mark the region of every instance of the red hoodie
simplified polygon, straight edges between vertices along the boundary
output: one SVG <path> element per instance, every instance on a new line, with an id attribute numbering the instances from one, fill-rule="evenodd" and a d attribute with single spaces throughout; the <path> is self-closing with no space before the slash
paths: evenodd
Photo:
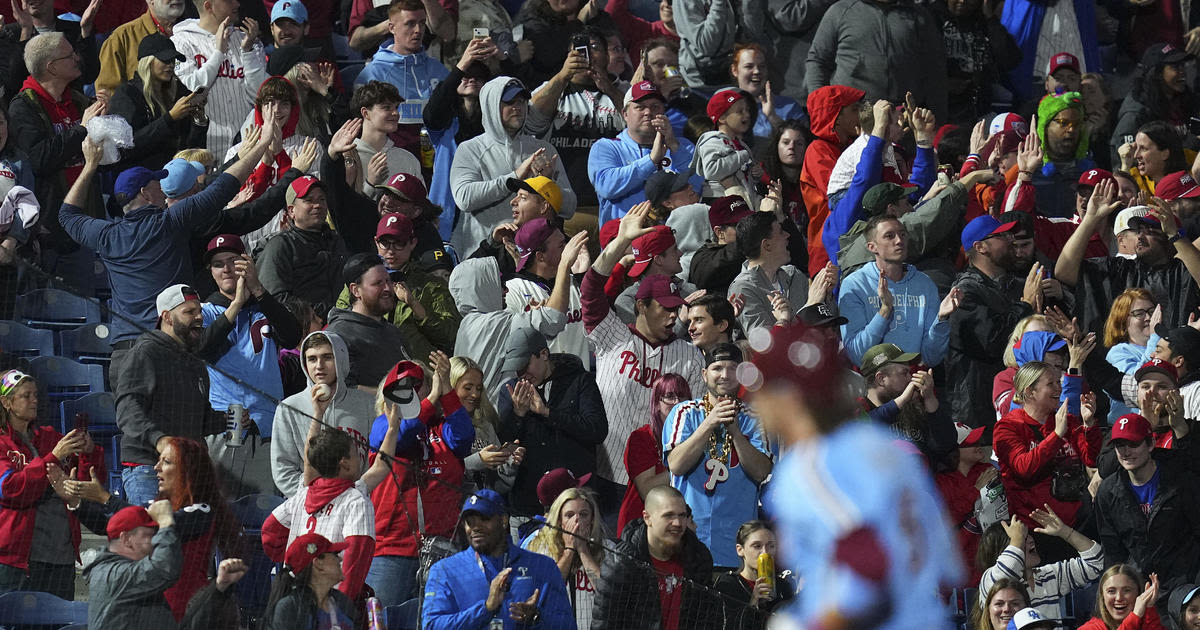
<path id="1" fill-rule="evenodd" d="M 821 238 L 823 225 L 830 212 L 828 204 L 827 192 L 830 175 L 841 153 L 854 138 L 843 141 L 834 130 L 835 123 L 842 109 L 863 99 L 866 92 L 845 86 L 825 86 L 809 94 L 807 102 L 812 132 L 815 137 L 806 150 L 800 180 L 801 191 L 808 214 L 807 237 L 809 254 L 808 275 L 812 277 L 825 266 L 829 259 Z"/>
<path id="2" fill-rule="evenodd" d="M 260 162 L 247 179 L 243 187 L 251 187 L 254 191 L 253 200 L 265 192 L 267 188 L 276 182 L 280 174 L 291 168 L 292 160 L 286 151 L 281 149 L 274 157 L 274 166 Z M 294 135 L 300 116 L 299 98 L 297 94 L 289 116 L 281 130 L 281 139 L 286 139 Z M 254 110 L 254 121 L 256 125 L 263 125 L 263 120 L 261 108 L 256 106 Z M 258 93 L 261 97 L 263 86 L 269 81 L 276 79 L 287 81 L 284 77 L 273 76 L 264 81 L 260 86 Z M 288 82 L 294 94 L 296 94 L 295 88 Z"/>
<path id="3" fill-rule="evenodd" d="M 957 527 L 957 532 L 960 548 L 969 570 L 969 584 L 978 584 L 982 574 L 980 568 L 976 566 L 975 557 L 981 535 L 979 523 L 974 514 L 976 502 L 980 499 L 980 491 L 975 485 L 982 474 L 991 468 L 991 464 L 980 462 L 974 465 L 965 476 L 957 470 L 951 470 L 935 475 L 935 483 L 943 498 L 953 526 Z"/>

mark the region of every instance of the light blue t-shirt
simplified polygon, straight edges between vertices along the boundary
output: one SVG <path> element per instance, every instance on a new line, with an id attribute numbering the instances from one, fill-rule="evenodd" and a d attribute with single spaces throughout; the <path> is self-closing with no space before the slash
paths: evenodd
<path id="1" fill-rule="evenodd" d="M 207 367 L 210 379 L 209 398 L 212 409 L 224 412 L 233 404 L 243 405 L 257 426 L 262 437 L 269 438 L 272 434 L 272 425 L 276 409 L 275 400 L 281 400 L 284 396 L 278 356 L 278 348 L 271 334 L 269 324 L 264 314 L 255 308 L 243 308 L 237 315 L 234 328 L 227 337 L 231 347 L 214 366 Z M 202 304 L 203 321 L 206 328 L 225 313 L 226 307 L 206 302 Z M 235 379 L 228 378 L 226 374 L 232 375 Z"/>

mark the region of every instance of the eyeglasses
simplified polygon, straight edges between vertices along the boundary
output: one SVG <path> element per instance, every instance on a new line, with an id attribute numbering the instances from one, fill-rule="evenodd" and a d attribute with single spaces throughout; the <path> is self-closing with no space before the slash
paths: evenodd
<path id="1" fill-rule="evenodd" d="M 388 239 L 376 240 L 377 245 L 383 250 L 392 251 L 400 251 L 408 245 L 408 242 L 402 243 L 394 239 Z"/>
<path id="2" fill-rule="evenodd" d="M 72 59 L 78 57 L 78 52 L 72 50 L 72 52 L 68 55 L 52 59 L 50 62 L 51 63 L 62 60 L 68 59 Z"/>
<path id="3" fill-rule="evenodd" d="M 681 397 L 677 394 L 672 393 L 668 393 L 661 396 L 660 401 L 665 403 L 672 404 L 676 404 L 681 401 Z"/>
<path id="4" fill-rule="evenodd" d="M 1144 319 L 1150 317 L 1153 311 L 1153 308 L 1149 309 L 1137 309 L 1129 311 L 1129 316 L 1136 319 Z"/>
<path id="5" fill-rule="evenodd" d="M 1051 120 L 1051 123 L 1055 124 L 1064 129 L 1073 130 L 1077 129 L 1081 126 L 1081 122 L 1069 122 L 1056 118 Z"/>
<path id="6" fill-rule="evenodd" d="M 1014 234 L 1007 232 L 1004 233 L 992 234 L 981 240 L 999 239 L 1011 242 L 1014 240 Z"/>

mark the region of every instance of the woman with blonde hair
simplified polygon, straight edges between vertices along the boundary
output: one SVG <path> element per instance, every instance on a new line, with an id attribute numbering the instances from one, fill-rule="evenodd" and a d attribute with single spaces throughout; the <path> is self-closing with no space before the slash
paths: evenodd
<path id="1" fill-rule="evenodd" d="M 1149 580 L 1143 584 L 1141 575 L 1136 568 L 1125 564 L 1115 564 L 1103 573 L 1100 579 L 1095 608 L 1096 615 L 1078 630 L 1166 630 L 1155 607 L 1159 592 L 1158 576 L 1151 573 Z"/>
<path id="2" fill-rule="evenodd" d="M 972 607 L 971 622 L 967 625 L 974 630 L 1007 630 L 1008 624 L 1016 612 L 1028 606 L 1030 599 L 1026 587 L 1018 580 L 1007 578 L 1002 578 L 993 583 L 984 596 L 980 598 L 982 605 L 977 600 Z"/>
<path id="3" fill-rule="evenodd" d="M 482 369 L 471 358 L 457 356 L 450 359 L 450 380 L 464 408 L 470 416 L 475 430 L 475 438 L 472 444 L 471 453 L 465 460 L 467 476 L 474 486 L 471 490 L 489 488 L 504 493 L 510 491 L 519 465 L 525 455 L 525 448 L 519 446 L 519 442 L 501 444 L 497 434 L 498 416 L 484 389 Z"/>
<path id="4" fill-rule="evenodd" d="M 1104 345 L 1110 348 L 1105 359 L 1124 374 L 1134 374 L 1139 367 L 1150 360 L 1159 340 L 1155 330 L 1156 325 L 1161 322 L 1161 312 L 1149 291 L 1141 287 L 1126 289 L 1114 300 L 1104 327 Z M 1122 400 L 1112 399 L 1109 417 L 1112 421 L 1124 414 L 1138 411 L 1127 407 Z"/>
<path id="5" fill-rule="evenodd" d="M 577 626 L 581 628 L 590 627 L 595 585 L 599 578 L 607 538 L 600 515 L 599 506 L 593 493 L 586 488 L 572 487 L 563 491 L 553 502 L 548 513 L 548 523 L 529 539 L 523 547 L 527 550 L 545 555 L 555 560 L 571 593 L 570 597 L 575 609 Z"/>

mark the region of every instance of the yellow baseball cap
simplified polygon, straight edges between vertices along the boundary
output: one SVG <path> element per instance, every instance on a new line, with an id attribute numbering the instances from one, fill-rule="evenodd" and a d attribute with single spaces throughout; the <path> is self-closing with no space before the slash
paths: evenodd
<path id="1" fill-rule="evenodd" d="M 557 214 L 561 210 L 562 196 L 561 190 L 554 180 L 544 176 L 538 176 L 523 181 L 513 178 L 508 179 L 506 183 L 509 190 L 513 192 L 523 189 L 540 196 L 548 202 Z"/>

